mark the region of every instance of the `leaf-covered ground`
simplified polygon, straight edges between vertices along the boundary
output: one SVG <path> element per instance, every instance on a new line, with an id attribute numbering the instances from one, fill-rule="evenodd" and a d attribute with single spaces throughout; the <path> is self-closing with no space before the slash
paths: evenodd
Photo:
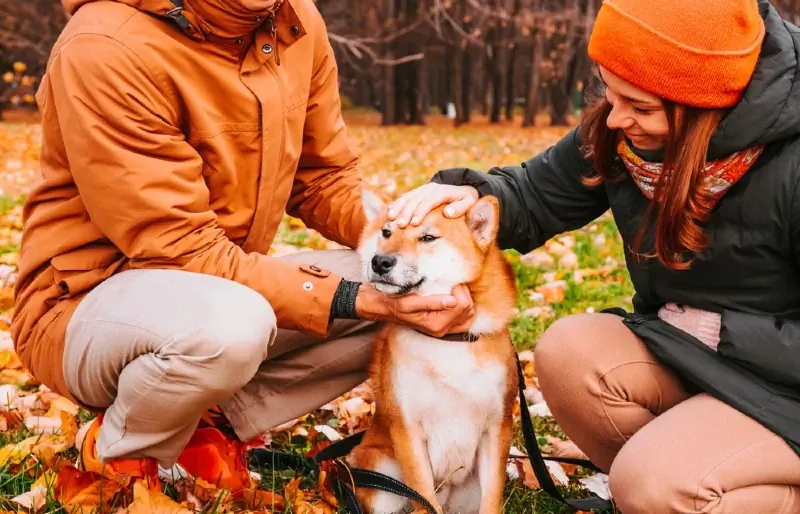
<path id="1" fill-rule="evenodd" d="M 76 451 L 73 444 L 78 429 L 92 417 L 36 382 L 22 366 L 13 351 L 8 326 L 13 308 L 13 288 L 21 226 L 21 204 L 36 180 L 40 133 L 37 124 L 0 124 L 0 514 L 11 512 L 70 512 L 73 507 L 83 506 L 86 513 L 113 495 L 114 507 L 105 511 L 129 513 L 246 512 L 331 513 L 340 511 L 324 480 L 303 472 L 260 470 L 262 490 L 274 492 L 274 504 L 248 508 L 225 499 L 225 492 L 203 483 L 166 487 L 162 496 L 121 483 L 102 496 L 94 479 L 73 468 Z M 552 454 L 575 456 L 578 450 L 565 438 L 552 418 L 538 390 L 531 350 L 542 331 L 559 316 L 614 306 L 629 306 L 632 290 L 625 268 L 618 234 L 612 220 L 606 215 L 584 229 L 558 237 L 539 250 L 524 256 L 512 251 L 506 252 L 516 271 L 519 286 L 518 313 L 513 325 L 513 338 L 526 367 L 528 409 L 534 414 L 542 448 Z M 455 130 L 447 119 L 430 118 L 426 127 L 381 127 L 373 113 L 349 113 L 347 118 L 352 140 L 361 157 L 361 167 L 369 182 L 394 196 L 426 182 L 437 169 L 455 166 L 467 166 L 485 170 L 496 165 L 518 164 L 553 143 L 567 131 L 562 128 L 521 129 L 518 122 L 492 126 L 479 118 L 469 125 Z M 373 408 L 368 384 L 364 384 L 311 414 L 277 428 L 267 436 L 270 447 L 301 453 L 365 428 Z M 553 513 L 570 512 L 538 489 L 538 483 L 524 458 L 509 461 L 505 513 Z M 285 218 L 272 252 L 276 255 L 334 246 L 296 220 Z M 585 495 L 589 489 L 605 495 L 604 476 L 556 464 L 551 469 L 552 476 L 572 495 Z M 514 454 L 525 449 L 517 426 Z"/>

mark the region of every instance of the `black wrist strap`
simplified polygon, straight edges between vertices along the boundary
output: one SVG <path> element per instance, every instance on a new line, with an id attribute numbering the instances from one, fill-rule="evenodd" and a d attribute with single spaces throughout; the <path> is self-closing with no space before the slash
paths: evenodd
<path id="1" fill-rule="evenodd" d="M 331 317 L 334 319 L 358 319 L 355 308 L 356 298 L 361 282 L 342 280 L 339 285 L 334 295 L 333 302 L 331 308 Z"/>

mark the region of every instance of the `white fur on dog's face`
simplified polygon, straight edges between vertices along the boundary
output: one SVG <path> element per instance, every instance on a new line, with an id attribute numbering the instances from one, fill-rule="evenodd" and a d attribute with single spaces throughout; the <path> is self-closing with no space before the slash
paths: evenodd
<path id="1" fill-rule="evenodd" d="M 391 222 L 384 225 L 382 229 L 363 240 L 359 248 L 364 280 L 370 282 L 377 290 L 390 295 L 399 295 L 415 292 L 422 295 L 449 294 L 456 285 L 472 280 L 476 272 L 459 250 L 442 236 L 434 233 L 434 229 L 423 230 L 425 227 L 408 228 L 404 230 L 423 233 L 415 240 L 427 235 L 437 237 L 434 241 L 418 241 L 415 251 L 404 251 L 402 245 L 391 251 L 381 251 L 381 247 L 386 248 L 386 243 L 399 228 Z M 387 274 L 376 273 L 371 266 L 374 255 L 385 255 L 396 258 L 396 263 Z"/>
<path id="2" fill-rule="evenodd" d="M 368 227 L 361 239 L 358 250 L 361 258 L 364 280 L 373 284 L 376 289 L 388 295 L 401 295 L 414 292 L 424 295 L 450 294 L 456 285 L 467 283 L 475 280 L 480 272 L 485 253 L 493 241 L 497 227 L 497 200 L 482 199 L 469 210 L 464 217 L 450 219 L 443 216 L 440 207 L 429 213 L 419 226 L 398 227 L 397 223 L 386 219 L 387 206 L 375 195 L 364 189 L 362 193 L 364 213 L 368 221 Z M 376 256 L 391 259 L 385 266 L 376 265 L 374 270 L 373 260 Z"/>

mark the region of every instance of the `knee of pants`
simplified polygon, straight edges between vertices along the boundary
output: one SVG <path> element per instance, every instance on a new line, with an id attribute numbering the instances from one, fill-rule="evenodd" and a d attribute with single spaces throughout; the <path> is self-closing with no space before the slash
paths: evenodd
<path id="1" fill-rule="evenodd" d="M 277 323 L 275 314 L 269 303 L 259 294 L 247 287 L 237 284 L 224 298 L 220 298 L 220 304 L 214 311 L 214 315 L 198 320 L 193 328 L 175 336 L 175 344 L 171 352 L 180 353 L 182 358 L 199 366 L 208 380 L 210 387 L 225 390 L 236 390 L 248 382 L 268 355 L 268 350 L 277 335 Z M 171 353 L 168 348 L 162 348 L 160 354 Z"/>
<path id="2" fill-rule="evenodd" d="M 586 314 L 576 314 L 560 318 L 552 323 L 537 341 L 534 351 L 534 359 L 537 376 L 543 389 L 550 385 L 558 384 L 560 388 L 579 387 L 581 383 L 586 383 L 580 379 L 593 372 L 595 364 L 589 356 L 596 350 L 596 340 L 586 330 Z"/>
<path id="3" fill-rule="evenodd" d="M 624 445 L 613 462 L 609 474 L 609 487 L 615 503 L 619 510 L 626 514 L 636 514 L 693 512 L 703 506 L 694 504 L 698 495 L 692 496 L 692 492 L 696 493 L 699 489 L 698 484 L 681 483 L 682 474 L 675 472 L 674 467 L 681 462 L 666 461 L 634 451 L 627 451 Z M 709 503 L 706 499 L 702 504 Z M 684 458 L 690 458 L 687 454 Z"/>

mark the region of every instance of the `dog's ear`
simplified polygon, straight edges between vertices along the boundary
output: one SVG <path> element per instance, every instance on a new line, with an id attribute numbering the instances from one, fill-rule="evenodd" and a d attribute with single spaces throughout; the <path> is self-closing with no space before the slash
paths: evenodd
<path id="1" fill-rule="evenodd" d="M 371 222 L 385 210 L 386 206 L 384 201 L 374 193 L 366 188 L 362 188 L 362 201 L 364 213 L 368 222 Z"/>
<path id="2" fill-rule="evenodd" d="M 494 241 L 497 235 L 499 224 L 499 203 L 495 197 L 491 196 L 484 196 L 475 204 L 470 208 L 466 214 L 466 221 L 476 243 L 482 250 L 486 250 Z"/>

